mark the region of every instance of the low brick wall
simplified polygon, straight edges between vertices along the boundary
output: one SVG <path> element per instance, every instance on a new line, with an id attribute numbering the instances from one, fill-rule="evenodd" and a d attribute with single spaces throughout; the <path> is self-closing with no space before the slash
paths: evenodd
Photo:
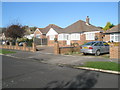
<path id="1" fill-rule="evenodd" d="M 59 48 L 60 54 L 63 54 L 75 52 L 80 52 L 80 48 L 78 47 L 61 47 Z"/>
<path id="2" fill-rule="evenodd" d="M 115 44 L 117 43 L 113 43 L 111 44 L 110 45 L 110 58 L 113 59 L 120 59 L 120 43 Z"/>
<path id="3" fill-rule="evenodd" d="M 69 47 L 71 46 L 67 47 L 59 47 L 59 43 L 54 43 L 54 54 L 63 54 L 75 52 L 80 52 L 80 47 L 71 47 L 73 46 Z"/>
<path id="4" fill-rule="evenodd" d="M 36 50 L 36 46 L 33 42 L 32 47 L 27 47 L 25 43 L 24 42 L 23 46 L 18 46 L 18 44 L 17 42 L 15 46 L 12 46 L 12 44 L 8 45 L 0 45 L 0 48 L 7 49 L 12 49 L 17 50 L 28 51 L 35 52 Z"/>

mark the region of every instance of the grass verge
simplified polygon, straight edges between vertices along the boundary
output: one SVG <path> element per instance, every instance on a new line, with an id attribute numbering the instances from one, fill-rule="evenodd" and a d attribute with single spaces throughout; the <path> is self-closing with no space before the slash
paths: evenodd
<path id="1" fill-rule="evenodd" d="M 96 61 L 97 62 L 93 61 L 91 62 L 87 62 L 83 65 L 80 67 L 88 67 L 93 68 L 106 70 L 119 71 L 120 73 L 120 66 L 119 68 L 120 64 L 114 62 L 110 62 Z"/>
<path id="2" fill-rule="evenodd" d="M 0 54 L 5 54 L 16 53 L 16 52 L 6 50 L 0 49 Z"/>

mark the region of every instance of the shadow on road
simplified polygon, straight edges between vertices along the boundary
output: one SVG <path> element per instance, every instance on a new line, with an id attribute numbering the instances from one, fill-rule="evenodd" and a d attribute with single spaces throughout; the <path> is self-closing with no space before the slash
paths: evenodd
<path id="1" fill-rule="evenodd" d="M 97 72 L 91 71 L 86 71 L 82 73 L 74 77 L 74 78 L 67 82 L 63 81 L 53 81 L 49 83 L 46 85 L 45 90 L 48 90 L 50 88 L 67 88 L 67 90 L 71 90 L 76 89 L 76 90 L 80 88 L 82 89 L 83 87 L 83 89 L 86 88 L 85 90 L 87 90 L 91 88 L 97 83 L 97 78 L 98 80 L 99 74 Z"/>

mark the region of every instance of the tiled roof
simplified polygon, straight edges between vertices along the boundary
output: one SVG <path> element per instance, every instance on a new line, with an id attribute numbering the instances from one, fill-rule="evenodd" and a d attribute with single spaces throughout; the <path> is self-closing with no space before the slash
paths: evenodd
<path id="1" fill-rule="evenodd" d="M 91 25 L 86 24 L 86 22 L 81 20 L 78 21 L 69 26 L 63 29 L 65 30 L 62 30 L 66 33 L 75 33 L 86 32 L 97 31 L 101 31 L 103 30 L 98 27 L 96 27 L 90 24 Z"/>
<path id="2" fill-rule="evenodd" d="M 106 33 L 111 33 L 120 32 L 120 24 L 117 25 L 106 31 Z"/>
<path id="3" fill-rule="evenodd" d="M 51 29 L 49 28 L 53 28 L 56 32 L 60 33 L 62 30 L 62 28 L 54 24 L 50 24 L 46 27 L 44 28 L 39 28 L 40 31 L 44 34 L 45 34 Z"/>

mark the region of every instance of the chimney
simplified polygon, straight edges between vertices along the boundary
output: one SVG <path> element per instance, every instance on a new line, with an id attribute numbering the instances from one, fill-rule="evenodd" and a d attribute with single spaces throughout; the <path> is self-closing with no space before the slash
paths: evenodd
<path id="1" fill-rule="evenodd" d="M 90 20 L 88 15 L 86 18 L 86 24 L 89 25 L 90 25 L 89 20 Z"/>

